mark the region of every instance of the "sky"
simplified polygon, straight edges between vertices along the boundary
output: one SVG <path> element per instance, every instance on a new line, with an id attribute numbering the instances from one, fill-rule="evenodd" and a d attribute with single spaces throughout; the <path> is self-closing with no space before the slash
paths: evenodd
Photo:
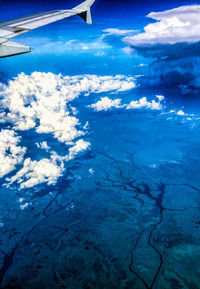
<path id="1" fill-rule="evenodd" d="M 2 60 L 1 66 L 6 71 L 11 71 L 15 75 L 21 71 L 30 72 L 41 68 L 46 72 L 46 63 L 48 63 L 48 70 L 54 72 L 66 72 L 76 74 L 75 61 L 81 62 L 80 69 L 80 73 L 91 73 L 92 69 L 91 65 L 85 65 L 92 62 L 95 71 L 97 67 L 100 72 L 106 74 L 113 73 L 117 66 L 121 74 L 126 66 L 126 72 L 130 73 L 134 73 L 134 67 L 144 62 L 148 63 L 149 59 L 145 58 L 145 60 L 141 57 L 146 56 L 144 51 L 133 56 L 121 52 L 127 45 L 122 40 L 126 35 L 121 38 L 111 33 L 105 33 L 105 29 L 114 28 L 125 30 L 137 30 L 142 32 L 145 26 L 156 21 L 145 16 L 153 11 L 160 11 L 188 4 L 188 1 L 183 0 L 177 1 L 106 1 L 96 0 L 92 8 L 93 25 L 88 26 L 75 16 L 71 18 L 40 28 L 18 37 L 16 40 L 26 45 L 30 45 L 32 49 L 32 53 L 26 56 L 10 59 Z M 42 11 L 46 11 L 54 9 L 69 8 L 74 7 L 82 1 L 8 1 L 1 1 L 1 20 L 14 18 Z M 69 64 L 70 69 L 68 71 L 66 66 L 59 61 L 60 53 L 64 57 Z M 82 49 L 78 48 L 80 42 L 82 42 L 82 48 L 90 47 L 92 49 L 85 50 L 80 53 Z M 50 49 L 50 44 L 56 43 L 54 49 Z M 190 1 L 190 4 L 198 4 L 199 1 Z M 48 57 L 52 58 L 52 50 L 54 61 L 51 61 Z M 67 43 L 68 47 L 64 46 L 61 42 Z M 150 51 L 149 48 L 147 52 L 154 57 Z M 56 69 L 59 63 L 60 71 Z M 105 38 L 103 34 L 109 34 Z M 139 51 L 141 47 L 137 47 L 137 51 Z M 13 61 L 15 63 L 14 70 L 13 67 Z M 25 58 L 25 62 L 20 60 Z M 138 70 L 138 75 L 142 72 Z M 157 53 L 158 50 L 152 49 Z M 104 37 L 102 41 L 100 37 Z M 69 41 L 75 41 L 74 43 Z"/>
<path id="2" fill-rule="evenodd" d="M 143 17 L 147 14 L 152 11 L 156 11 L 168 9 L 184 5 L 193 4 L 198 4 L 199 0 L 193 1 L 181 0 L 172 1 L 166 0 L 127 0 L 122 1 L 116 0 L 117 1 L 105 0 L 96 0 L 93 9 L 93 13 L 96 17 L 101 19 L 105 17 L 116 21 L 121 19 L 122 22 L 126 22 L 128 20 L 132 20 L 141 16 Z M 34 1 L 30 0 L 24 1 L 26 0 L 13 1 L 15 0 L 1 0 L 1 19 L 13 17 L 17 17 L 24 14 L 29 13 L 35 13 L 41 11 L 41 10 L 46 11 L 54 9 L 72 8 L 82 2 L 81 1 L 75 0 L 74 1 L 70 0 L 63 1 L 63 0 L 54 1 L 50 0 Z"/>
<path id="3" fill-rule="evenodd" d="M 200 38 L 198 1 L 189 1 L 182 0 L 178 1 L 104 1 L 96 0 L 92 8 L 93 24 L 88 26 L 81 19 L 76 16 L 34 30 L 17 37 L 14 41 L 30 46 L 33 51 L 29 54 L 1 60 L 1 80 L 3 81 L 22 72 L 30 74 L 35 71 L 41 71 L 67 75 L 89 74 L 110 75 L 120 74 L 133 75 L 144 75 L 139 86 L 152 87 L 159 91 L 161 86 L 164 91 L 174 94 L 174 90 L 178 90 L 181 95 L 193 95 L 198 94 L 200 85 L 199 76 L 200 48 L 199 44 Z M 74 7 L 82 1 L 3 1 L 1 3 L 1 16 L 3 20 L 48 10 Z M 59 61 L 61 56 L 63 61 Z"/>

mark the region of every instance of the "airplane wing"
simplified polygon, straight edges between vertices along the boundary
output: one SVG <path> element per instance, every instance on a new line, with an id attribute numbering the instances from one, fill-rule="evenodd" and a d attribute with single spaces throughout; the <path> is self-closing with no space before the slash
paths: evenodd
<path id="1" fill-rule="evenodd" d="M 93 4 L 95 0 L 87 0 L 82 3 L 74 8 L 69 10 L 55 10 L 47 12 L 40 13 L 25 17 L 3 22 L 0 22 L 0 58 L 12 56 L 16 55 L 30 52 L 31 48 L 17 43 L 9 41 L 9 39 L 21 34 L 25 33 L 42 26 L 76 15 L 80 16 L 84 20 L 89 24 L 92 24 L 92 21 L 90 9 L 91 5 Z"/>

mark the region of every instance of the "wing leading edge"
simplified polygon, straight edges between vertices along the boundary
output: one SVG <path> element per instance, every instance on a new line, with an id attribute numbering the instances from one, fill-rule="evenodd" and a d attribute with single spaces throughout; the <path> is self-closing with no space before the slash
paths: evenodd
<path id="1" fill-rule="evenodd" d="M 90 9 L 91 5 L 96 1 L 94 0 L 87 0 L 82 3 L 74 8 L 69 10 L 55 10 L 47 12 L 35 14 L 30 16 L 20 18 L 0 23 L 0 58 L 12 56 L 27 53 L 31 51 L 31 48 L 14 42 L 9 41 L 9 39 L 37 28 L 69 17 L 76 15 L 80 16 L 87 24 L 92 24 L 91 12 Z"/>

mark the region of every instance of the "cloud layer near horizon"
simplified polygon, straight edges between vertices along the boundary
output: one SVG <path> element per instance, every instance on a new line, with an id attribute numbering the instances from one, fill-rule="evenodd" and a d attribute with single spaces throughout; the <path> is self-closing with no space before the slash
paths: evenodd
<path id="1" fill-rule="evenodd" d="M 160 12 L 152 12 L 146 16 L 156 21 L 145 26 L 144 31 L 134 35 L 129 35 L 122 40 L 130 46 L 126 47 L 127 52 L 144 57 L 147 63 L 149 59 L 148 71 L 145 72 L 145 77 L 138 82 L 139 85 L 150 87 L 160 87 L 164 89 L 161 93 L 166 94 L 164 90 L 175 90 L 184 95 L 195 95 L 199 94 L 200 86 L 200 81 L 199 77 L 200 71 L 199 67 L 200 59 L 200 5 L 187 5 Z"/>
<path id="2" fill-rule="evenodd" d="M 150 46 L 159 44 L 163 44 L 190 43 L 200 42 L 200 5 L 188 5 L 161 12 L 152 12 L 146 16 L 157 21 L 148 25 L 144 27 L 144 32 L 133 36 L 127 36 L 124 40 L 131 45 L 136 46 Z"/>

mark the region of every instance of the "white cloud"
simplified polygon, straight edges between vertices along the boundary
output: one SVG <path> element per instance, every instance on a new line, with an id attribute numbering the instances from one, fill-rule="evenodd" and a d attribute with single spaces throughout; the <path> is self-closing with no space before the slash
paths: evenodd
<path id="1" fill-rule="evenodd" d="M 128 36 L 124 38 L 124 41 L 134 46 L 149 46 L 159 44 L 165 44 L 185 43 L 192 43 L 200 41 L 200 5 L 192 5 L 188 6 L 184 6 L 173 9 L 160 12 L 153 12 L 146 16 L 158 21 L 155 23 L 151 23 L 144 27 L 144 32 L 133 36 Z"/>
<path id="2" fill-rule="evenodd" d="M 92 108 L 96 111 L 105 111 L 109 110 L 113 108 L 118 108 L 122 107 L 121 104 L 121 99 L 113 99 L 115 100 L 110 99 L 107 97 L 102 97 L 98 102 L 88 106 L 88 107 Z"/>
<path id="3" fill-rule="evenodd" d="M 21 138 L 18 136 L 16 134 L 13 130 L 1 130 L 0 135 L 0 177 L 2 177 L 7 174 L 14 170 L 18 164 L 20 164 L 23 160 L 24 155 L 27 149 L 18 145 L 20 141 Z"/>
<path id="4" fill-rule="evenodd" d="M 36 143 L 36 145 L 37 147 L 45 150 L 48 151 L 50 150 L 50 148 L 47 143 L 48 142 L 44 141 L 40 143 Z"/>
<path id="5" fill-rule="evenodd" d="M 95 172 L 93 168 L 90 168 L 88 171 L 90 175 L 94 175 Z"/>
<path id="6" fill-rule="evenodd" d="M 17 174 L 6 181 L 9 181 L 9 185 L 14 183 L 16 182 L 21 185 L 20 186 L 21 189 L 28 188 L 30 188 L 36 185 L 43 183 L 47 183 L 48 185 L 55 184 L 58 178 L 61 176 L 64 169 L 63 165 L 59 166 L 53 161 L 48 159 L 42 159 L 39 161 L 33 161 L 29 158 L 27 158 L 24 162 L 23 168 L 16 173 Z"/>
<path id="7" fill-rule="evenodd" d="M 157 98 L 150 101 L 148 101 L 146 97 L 140 98 L 142 99 L 132 101 L 128 104 L 121 104 L 122 99 L 113 99 L 115 100 L 110 99 L 107 97 L 101 98 L 98 102 L 93 104 L 87 107 L 93 108 L 96 111 L 105 111 L 115 108 L 119 109 L 120 108 L 124 108 L 128 110 L 131 109 L 143 109 L 160 110 L 163 108 L 162 103 L 163 99 L 164 101 L 164 96 L 160 95 L 156 95 L 155 97 Z"/>
<path id="8" fill-rule="evenodd" d="M 162 95 L 155 95 L 160 102 L 164 100 L 166 98 Z"/>
<path id="9" fill-rule="evenodd" d="M 169 120 L 170 120 L 175 118 L 176 120 L 176 116 L 184 117 L 182 119 L 181 117 L 182 121 L 186 121 L 186 120 L 190 121 L 194 120 L 198 120 L 200 119 L 198 114 L 193 114 L 184 112 L 182 109 L 178 109 L 180 110 L 171 110 L 167 112 L 164 113 L 167 115 L 168 115 L 170 116 L 166 118 Z M 193 123 L 191 127 L 191 129 L 194 124 L 195 123 Z"/>
<path id="10" fill-rule="evenodd" d="M 177 112 L 177 115 L 184 116 L 185 115 L 184 111 L 180 110 Z"/>
<path id="11" fill-rule="evenodd" d="M 27 130 L 33 128 L 35 128 L 38 133 L 52 133 L 55 138 L 64 143 L 69 144 L 75 139 L 83 136 L 85 132 L 81 130 L 79 120 L 74 115 L 70 114 L 70 111 L 67 106 L 71 101 L 78 97 L 82 93 L 96 93 L 112 91 L 125 91 L 134 88 L 135 86 L 134 78 L 122 76 L 98 76 L 94 75 L 76 76 L 68 77 L 70 76 L 55 75 L 51 73 L 44 73 L 36 72 L 29 75 L 21 74 L 12 81 L 10 81 L 8 86 L 3 90 L 2 94 L 4 97 L 2 103 L 5 109 L 10 109 L 6 119 L 13 123 L 15 128 L 19 130 Z"/>
<path id="12" fill-rule="evenodd" d="M 51 155 L 50 159 L 44 158 L 38 161 L 29 158 L 24 160 L 23 166 L 15 175 L 7 179 L 9 185 L 18 183 L 21 189 L 32 187 L 41 183 L 54 184 L 64 171 L 64 163 L 73 159 L 79 154 L 89 149 L 91 144 L 82 138 L 85 134 L 88 128 L 88 121 L 82 127 L 77 117 L 78 112 L 75 108 L 71 106 L 71 102 L 82 94 L 88 95 L 91 93 L 114 92 L 120 92 L 129 90 L 135 87 L 135 79 L 132 77 L 127 77 L 122 75 L 112 76 L 98 76 L 94 75 L 74 76 L 65 76 L 48 73 L 35 72 L 30 75 L 26 75 L 23 73 L 19 75 L 7 85 L 1 86 L 0 93 L 2 98 L 1 103 L 6 112 L 2 112 L 4 120 L 10 122 L 16 130 L 21 131 L 33 129 L 38 133 L 51 133 L 58 141 L 69 145 L 69 153 L 65 156 L 59 156 L 56 152 L 52 152 L 50 147 L 45 140 L 36 144 L 38 148 L 49 151 Z M 0 177 L 5 175 L 14 170 L 17 165 L 23 162 L 24 156 L 26 149 L 18 145 L 20 138 L 15 134 L 14 130 L 3 130 L 0 134 Z"/>
<path id="13" fill-rule="evenodd" d="M 91 145 L 90 142 L 85 141 L 82 139 L 81 139 L 77 141 L 74 146 L 70 147 L 69 150 L 69 154 L 66 158 L 67 160 L 71 160 L 75 158 L 78 154 L 89 149 Z"/>
<path id="14" fill-rule="evenodd" d="M 147 65 L 143 63 L 142 63 L 141 64 L 140 62 L 139 67 L 143 67 Z"/>
<path id="15" fill-rule="evenodd" d="M 116 28 L 110 28 L 103 30 L 103 32 L 108 33 L 110 35 L 122 36 L 132 34 L 134 34 L 138 32 L 137 30 L 124 30 Z"/>
<path id="16" fill-rule="evenodd" d="M 157 101 L 153 99 L 153 100 L 149 102 L 146 97 L 144 97 L 138 100 L 134 101 L 133 101 L 125 107 L 127 108 L 125 109 L 140 109 L 147 108 L 153 110 L 160 110 L 162 109 L 162 105 L 159 100 Z"/>
<path id="17" fill-rule="evenodd" d="M 20 206 L 21 211 L 22 210 L 26 209 L 29 205 L 29 203 L 25 203 L 21 205 Z"/>
<path id="18" fill-rule="evenodd" d="M 70 40 L 65 43 L 62 43 L 62 45 L 60 45 L 59 46 L 57 42 L 56 44 L 57 48 L 56 49 L 60 46 L 60 49 L 66 51 L 66 50 L 73 51 L 81 52 L 81 50 L 88 50 L 92 51 L 97 49 L 102 50 L 106 50 L 112 48 L 112 46 L 108 45 L 103 39 L 104 37 L 102 36 L 92 41 L 82 42 L 84 41 L 76 40 Z"/>
<path id="19" fill-rule="evenodd" d="M 102 76 L 90 75 L 86 75 L 82 77 L 80 77 L 76 80 L 81 83 L 80 84 L 82 92 L 89 92 L 87 93 L 93 92 L 97 93 L 114 91 L 118 92 L 127 91 L 132 89 L 136 86 L 135 82 L 135 78 L 122 75 L 110 76 Z"/>
<path id="20" fill-rule="evenodd" d="M 90 149 L 91 145 L 91 143 L 82 139 L 80 139 L 74 143 L 69 149 L 69 151 L 68 155 L 65 156 L 61 156 L 59 155 L 54 151 L 51 152 L 51 157 L 52 161 L 57 162 L 63 163 L 65 161 L 69 161 L 74 159 L 77 155 Z"/>

